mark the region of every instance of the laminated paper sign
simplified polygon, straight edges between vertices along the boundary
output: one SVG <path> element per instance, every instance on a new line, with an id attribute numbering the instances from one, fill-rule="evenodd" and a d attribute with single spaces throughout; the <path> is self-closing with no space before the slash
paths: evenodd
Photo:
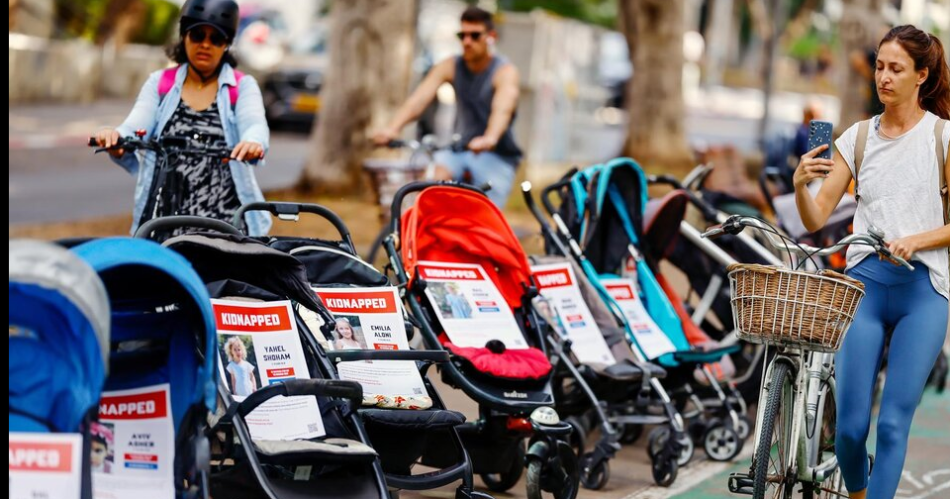
<path id="1" fill-rule="evenodd" d="M 641 349 L 650 361 L 668 353 L 674 352 L 676 348 L 667 336 L 651 318 L 640 300 L 635 282 L 627 277 L 617 279 L 606 279 L 601 281 L 612 297 L 616 300 L 628 322 L 629 328 Z"/>
<path id="2" fill-rule="evenodd" d="M 82 436 L 78 434 L 9 433 L 9 499 L 55 498 L 76 499 L 80 498 L 82 463 Z"/>
<path id="3" fill-rule="evenodd" d="M 544 301 L 536 302 L 536 310 L 552 325 L 559 328 L 571 341 L 571 350 L 582 364 L 608 366 L 616 362 L 589 308 L 584 300 L 571 264 L 565 263 L 532 266 L 532 271 Z"/>
<path id="4" fill-rule="evenodd" d="M 213 299 L 213 304 L 219 341 L 220 373 L 236 401 L 241 401 L 261 387 L 293 379 L 311 379 L 290 301 L 254 302 Z M 245 417 L 253 438 L 263 440 L 279 440 L 310 439 L 325 436 L 325 431 L 316 398 L 312 396 L 278 396 L 267 401 Z"/>
<path id="5" fill-rule="evenodd" d="M 169 499 L 175 497 L 174 480 L 175 439 L 172 416 L 169 384 L 160 384 L 142 388 L 104 392 L 99 403 L 99 421 L 92 424 L 90 431 L 91 441 L 91 460 L 94 495 L 97 499 L 132 497 L 139 499 Z"/>
<path id="6" fill-rule="evenodd" d="M 528 346 L 510 308 L 495 284 L 489 279 L 481 266 L 476 264 L 460 264 L 429 262 L 419 262 L 417 269 L 419 274 L 427 283 L 425 293 L 439 317 L 445 331 L 452 343 L 461 347 L 484 347 L 489 340 L 500 340 L 508 349 L 526 349 Z"/>
<path id="7" fill-rule="evenodd" d="M 379 288 L 313 288 L 335 319 L 335 326 L 330 343 L 331 350 L 356 349 L 383 350 L 409 350 L 402 306 L 395 287 Z M 364 401 L 387 406 L 401 407 L 412 404 L 412 399 L 417 399 L 415 407 L 427 404 L 428 397 L 422 378 L 414 361 L 356 361 L 338 363 L 338 370 L 341 378 L 359 382 L 364 388 Z"/>

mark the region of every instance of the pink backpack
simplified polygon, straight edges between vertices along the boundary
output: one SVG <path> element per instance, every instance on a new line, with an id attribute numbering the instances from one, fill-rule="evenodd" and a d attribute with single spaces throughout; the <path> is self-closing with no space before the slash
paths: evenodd
<path id="1" fill-rule="evenodd" d="M 159 82 L 158 91 L 160 100 L 164 98 L 175 84 L 177 72 L 180 66 L 174 66 L 163 71 Z M 232 109 L 235 107 L 239 96 L 239 85 L 244 73 L 236 70 L 234 72 L 236 84 L 228 87 L 230 102 Z"/>

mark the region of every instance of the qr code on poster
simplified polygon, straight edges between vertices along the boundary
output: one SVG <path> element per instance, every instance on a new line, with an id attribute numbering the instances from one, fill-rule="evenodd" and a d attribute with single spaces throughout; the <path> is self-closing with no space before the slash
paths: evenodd
<path id="1" fill-rule="evenodd" d="M 312 423 L 307 425 L 308 431 L 308 432 L 313 433 L 318 433 L 319 431 L 319 425 L 317 424 L 312 424 Z"/>

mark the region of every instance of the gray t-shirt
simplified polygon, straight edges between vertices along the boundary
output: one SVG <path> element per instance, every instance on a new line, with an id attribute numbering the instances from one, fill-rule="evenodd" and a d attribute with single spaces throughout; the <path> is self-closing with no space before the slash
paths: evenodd
<path id="1" fill-rule="evenodd" d="M 872 224 L 883 230 L 888 241 L 937 229 L 944 225 L 939 187 L 939 175 L 934 140 L 934 127 L 938 116 L 929 112 L 909 131 L 895 139 L 884 138 L 876 129 L 877 117 L 872 120 L 860 174 L 860 199 L 854 219 L 854 233 L 866 233 Z M 922 263 L 929 269 L 932 286 L 944 296 L 950 298 L 948 281 L 948 254 L 945 248 L 916 252 L 913 259 Z M 836 140 L 835 145 L 854 176 L 854 153 L 858 124 L 854 124 Z M 867 256 L 875 253 L 868 246 L 851 245 L 847 252 L 847 269 L 852 268 Z M 945 155 L 950 143 L 950 126 L 945 126 L 942 139 Z"/>

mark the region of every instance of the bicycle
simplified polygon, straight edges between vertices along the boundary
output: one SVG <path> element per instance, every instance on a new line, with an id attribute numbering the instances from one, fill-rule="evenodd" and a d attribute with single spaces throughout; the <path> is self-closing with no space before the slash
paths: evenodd
<path id="1" fill-rule="evenodd" d="M 386 218 L 389 213 L 392 197 L 398 189 L 407 183 L 415 181 L 436 181 L 436 170 L 435 153 L 442 150 L 449 150 L 453 152 L 463 152 L 466 147 L 461 142 L 461 136 L 457 134 L 452 136 L 452 141 L 446 144 L 438 144 L 434 135 L 426 135 L 420 140 L 392 140 L 383 147 L 391 149 L 408 149 L 410 153 L 408 160 L 395 162 L 391 160 L 367 160 L 364 164 L 364 170 L 370 172 L 374 191 L 377 195 L 377 201 L 381 208 L 382 228 L 372 243 L 364 261 L 374 263 L 384 240 L 391 231 Z M 471 183 L 466 171 L 466 176 L 457 180 L 461 183 Z M 491 188 L 489 184 L 477 187 L 485 192 Z M 395 179 L 392 178 L 394 172 L 399 172 Z"/>
<path id="2" fill-rule="evenodd" d="M 143 210 L 142 222 L 166 216 L 189 215 L 181 212 L 182 201 L 188 194 L 188 184 L 170 165 L 172 158 L 185 154 L 198 154 L 220 159 L 221 164 L 225 165 L 230 161 L 231 149 L 227 147 L 221 147 L 191 144 L 191 138 L 180 136 L 171 136 L 157 137 L 145 140 L 146 131 L 137 129 L 133 137 L 120 137 L 118 142 L 110 148 L 99 147 L 95 137 L 88 138 L 88 147 L 94 147 L 96 154 L 112 150 L 123 149 L 129 154 L 140 150 L 155 152 L 159 157 L 149 191 L 146 204 Z"/>
<path id="3" fill-rule="evenodd" d="M 740 338 L 778 349 L 764 371 L 754 434 L 752 465 L 748 473 L 734 473 L 729 477 L 728 488 L 732 493 L 753 495 L 754 499 L 791 497 L 795 485 L 800 484 L 804 498 L 847 497 L 834 452 L 836 413 L 836 387 L 834 375 L 834 353 L 840 346 L 864 293 L 860 282 L 839 274 L 825 271 L 805 272 L 774 266 L 740 264 L 731 268 L 729 273 L 733 312 Z M 822 249 L 795 243 L 766 222 L 756 218 L 735 215 L 729 218 L 719 227 L 707 231 L 703 237 L 714 237 L 724 233 L 739 234 L 746 226 L 759 230 L 772 245 L 807 259 L 832 254 L 851 244 L 870 245 L 881 255 L 911 270 L 913 266 L 906 261 L 891 254 L 885 245 L 883 232 L 871 226 L 868 234 L 849 235 L 833 245 Z M 812 288 L 807 300 L 802 297 L 802 286 L 807 294 L 809 284 Z"/>

